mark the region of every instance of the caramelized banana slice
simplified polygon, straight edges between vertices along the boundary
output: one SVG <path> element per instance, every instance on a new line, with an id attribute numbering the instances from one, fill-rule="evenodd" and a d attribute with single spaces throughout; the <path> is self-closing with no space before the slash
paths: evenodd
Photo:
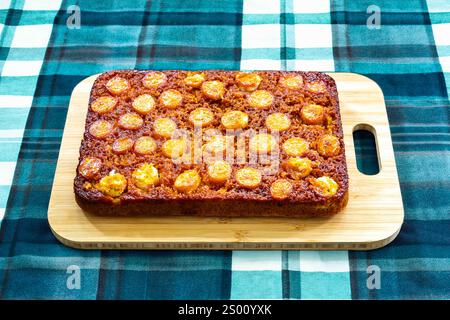
<path id="1" fill-rule="evenodd" d="M 295 137 L 287 140 L 283 143 L 282 148 L 285 153 L 290 156 L 302 156 L 309 148 L 309 143 L 305 140 L 301 138 Z"/>
<path id="2" fill-rule="evenodd" d="M 143 85 L 147 88 L 152 89 L 156 89 L 167 81 L 167 77 L 164 73 L 154 71 L 156 72 L 150 72 L 145 75 L 142 80 Z"/>
<path id="3" fill-rule="evenodd" d="M 186 149 L 186 143 L 184 139 L 171 139 L 166 141 L 165 141 L 162 146 L 162 151 L 163 155 L 169 158 L 175 159 L 176 158 L 180 158 L 184 153 Z"/>
<path id="4" fill-rule="evenodd" d="M 154 139 L 148 136 L 142 136 L 136 140 L 134 147 L 134 151 L 139 154 L 144 155 L 152 154 L 157 148 L 156 141 L 155 143 Z"/>
<path id="5" fill-rule="evenodd" d="M 102 161 L 100 159 L 93 157 L 87 157 L 81 161 L 79 166 L 78 168 L 78 172 L 84 177 L 88 179 L 93 178 L 99 171 L 102 165 Z"/>
<path id="6" fill-rule="evenodd" d="M 189 86 L 195 88 L 199 88 L 205 80 L 206 79 L 204 74 L 202 73 L 189 73 L 187 77 L 184 79 L 184 83 Z"/>
<path id="7" fill-rule="evenodd" d="M 222 116 L 221 121 L 222 125 L 227 129 L 242 129 L 246 127 L 247 127 L 249 118 L 248 119 L 248 115 L 244 112 L 240 111 L 228 111 Z"/>
<path id="8" fill-rule="evenodd" d="M 147 190 L 151 187 L 159 183 L 159 173 L 157 169 L 152 164 L 148 163 L 143 163 L 137 168 L 133 171 L 132 176 L 132 180 L 134 185 L 143 190 Z"/>
<path id="9" fill-rule="evenodd" d="M 224 84 L 220 81 L 215 80 L 213 81 L 207 81 L 203 83 L 201 89 L 204 96 L 212 100 L 222 100 L 225 94 L 225 88 Z"/>
<path id="10" fill-rule="evenodd" d="M 287 170 L 290 174 L 290 176 L 294 179 L 299 179 L 303 178 L 307 176 L 311 173 L 312 169 L 312 162 L 310 159 L 306 158 L 293 157 L 288 159 L 285 165 Z"/>
<path id="11" fill-rule="evenodd" d="M 307 84 L 308 90 L 308 91 L 316 93 L 322 93 L 326 92 L 327 89 L 325 84 L 322 82 L 311 82 Z"/>
<path id="12" fill-rule="evenodd" d="M 221 160 L 212 163 L 208 166 L 207 171 L 210 180 L 214 183 L 224 183 L 230 178 L 232 170 L 231 166 L 228 162 Z"/>
<path id="13" fill-rule="evenodd" d="M 226 150 L 227 146 L 227 138 L 226 136 L 216 135 L 218 136 L 213 136 L 208 142 L 203 145 L 203 151 L 213 155 L 216 155 L 222 153 Z"/>
<path id="14" fill-rule="evenodd" d="M 338 185 L 333 178 L 327 176 L 323 176 L 316 179 L 312 179 L 311 183 L 314 187 L 315 190 L 320 194 L 325 197 L 330 197 L 336 194 L 338 189 Z"/>
<path id="15" fill-rule="evenodd" d="M 282 85 L 291 90 L 296 90 L 300 89 L 303 85 L 303 77 L 299 75 L 290 75 L 281 79 L 280 82 Z"/>
<path id="16" fill-rule="evenodd" d="M 142 115 L 145 115 L 151 112 L 155 107 L 156 103 L 153 97 L 149 94 L 142 94 L 134 99 L 132 105 L 133 109 L 137 112 Z"/>
<path id="17" fill-rule="evenodd" d="M 309 104 L 311 105 L 304 106 L 301 110 L 301 119 L 302 119 L 304 123 L 311 125 L 318 125 L 323 123 L 324 117 L 324 109 L 322 106 L 314 104 Z"/>
<path id="18" fill-rule="evenodd" d="M 174 187 L 177 191 L 188 194 L 196 190 L 199 186 L 201 182 L 201 178 L 199 174 L 196 170 L 186 170 L 177 177 L 174 184 Z"/>
<path id="19" fill-rule="evenodd" d="M 272 197 L 276 200 L 283 200 L 289 197 L 290 193 L 291 193 L 293 188 L 291 183 L 288 180 L 284 179 L 279 179 L 272 183 L 270 190 Z"/>
<path id="20" fill-rule="evenodd" d="M 199 127 L 204 127 L 209 125 L 213 122 L 214 118 L 214 115 L 211 110 L 207 109 L 209 108 L 200 107 L 192 111 L 189 116 L 189 120 L 194 126 Z"/>
<path id="21" fill-rule="evenodd" d="M 273 150 L 276 148 L 277 141 L 276 140 L 271 134 L 258 134 L 256 135 L 250 139 L 249 146 L 250 151 L 254 153 L 261 154 L 268 154 Z"/>
<path id="22" fill-rule="evenodd" d="M 127 152 L 133 148 L 134 143 L 133 139 L 126 137 L 122 138 L 120 138 L 114 141 L 112 145 L 112 151 L 117 154 L 123 154 Z"/>
<path id="23" fill-rule="evenodd" d="M 127 80 L 118 76 L 116 76 L 112 78 L 107 82 L 106 87 L 110 93 L 117 95 L 121 95 L 120 94 L 125 92 L 126 91 L 130 88 L 130 86 Z"/>
<path id="24" fill-rule="evenodd" d="M 104 177 L 97 183 L 95 187 L 100 191 L 105 194 L 112 197 L 117 197 L 121 195 L 125 190 L 127 186 L 127 180 L 122 174 L 111 171 L 110 174 Z"/>
<path id="25" fill-rule="evenodd" d="M 262 79 L 258 74 L 254 73 L 247 73 L 241 72 L 236 75 L 235 79 L 239 87 L 244 90 L 250 92 L 256 90 L 259 86 L 262 80 Z"/>
<path id="26" fill-rule="evenodd" d="M 291 122 L 289 118 L 286 114 L 280 113 L 273 113 L 275 114 L 270 114 L 266 119 L 266 125 L 269 130 L 274 131 L 284 131 L 290 128 Z"/>
<path id="27" fill-rule="evenodd" d="M 94 101 L 91 105 L 91 109 L 95 112 L 99 114 L 105 114 L 113 110 L 117 104 L 118 100 L 116 98 L 109 96 L 102 96 L 104 97 L 100 97 Z"/>
<path id="28" fill-rule="evenodd" d="M 248 167 L 244 167 L 246 168 L 239 169 L 236 173 L 236 180 L 239 185 L 244 188 L 251 189 L 253 189 L 259 186 L 261 182 L 262 178 L 260 171 L 254 168 Z"/>
<path id="29" fill-rule="evenodd" d="M 256 91 L 255 91 L 249 96 L 248 101 L 250 106 L 257 109 L 269 109 L 273 102 L 273 97 L 271 93 L 265 90 L 258 90 Z"/>
<path id="30" fill-rule="evenodd" d="M 98 139 L 103 139 L 107 137 L 112 132 L 113 128 L 113 124 L 105 120 L 96 120 L 89 128 L 89 133 L 93 136 Z"/>
<path id="31" fill-rule="evenodd" d="M 156 119 L 153 125 L 153 128 L 156 135 L 165 138 L 171 138 L 174 134 L 177 128 L 177 126 L 175 122 L 169 118 L 160 118 Z"/>
<path id="32" fill-rule="evenodd" d="M 136 130 L 142 127 L 144 123 L 143 119 L 137 114 L 132 112 L 120 116 L 118 123 L 119 127 L 123 129 L 134 130 Z"/>
<path id="33" fill-rule="evenodd" d="M 327 135 L 324 135 L 318 140 L 317 145 L 317 150 L 319 154 L 325 157 L 331 157 L 340 154 L 341 149 L 339 139 L 335 136 L 329 134 L 325 134 Z"/>
<path id="34" fill-rule="evenodd" d="M 168 109 L 175 109 L 182 105 L 183 98 L 182 94 L 178 91 L 173 89 L 170 89 L 163 92 L 160 97 L 159 100 L 162 106 Z"/>

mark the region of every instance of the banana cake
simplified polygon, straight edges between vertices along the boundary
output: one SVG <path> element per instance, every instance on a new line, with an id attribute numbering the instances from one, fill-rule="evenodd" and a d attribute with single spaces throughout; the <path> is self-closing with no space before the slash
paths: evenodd
<path id="1" fill-rule="evenodd" d="M 317 72 L 256 71 L 248 72 L 211 70 L 205 71 L 150 71 L 123 70 L 103 73 L 96 79 L 91 91 L 89 105 L 74 184 L 76 202 L 87 212 L 103 215 L 185 215 L 212 216 L 323 216 L 337 213 L 346 205 L 348 198 L 348 177 L 337 89 L 334 80 L 328 75 Z"/>

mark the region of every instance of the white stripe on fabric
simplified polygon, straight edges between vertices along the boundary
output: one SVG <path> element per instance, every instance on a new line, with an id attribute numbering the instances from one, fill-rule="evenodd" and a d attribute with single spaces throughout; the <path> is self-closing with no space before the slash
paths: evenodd
<path id="1" fill-rule="evenodd" d="M 448 0 L 427 0 L 427 2 L 428 12 L 432 13 L 449 12 L 450 12 L 450 1 Z"/>
<path id="2" fill-rule="evenodd" d="M 282 271 L 282 264 L 281 251 L 233 251 L 232 258 L 232 271 Z"/>
<path id="3" fill-rule="evenodd" d="M 332 32 L 330 24 L 295 24 L 295 38 L 296 48 L 327 48 L 332 46 Z"/>
<path id="4" fill-rule="evenodd" d="M 280 5 L 279 0 L 264 0 L 264 3 L 261 2 L 261 0 L 244 0 L 243 6 L 243 10 L 244 14 L 279 14 L 280 12 Z"/>
<path id="5" fill-rule="evenodd" d="M 27 108 L 31 107 L 33 99 L 33 97 L 31 96 L 24 96 L 4 95 L 0 95 L 0 108 Z"/>
<path id="6" fill-rule="evenodd" d="M 24 133 L 24 129 L 14 129 L 10 130 L 0 130 L 0 137 L 3 138 L 18 138 L 22 139 Z"/>
<path id="7" fill-rule="evenodd" d="M 249 70 L 247 71 L 256 70 L 280 70 L 281 66 L 281 62 L 279 60 L 259 59 L 251 59 L 247 60 L 242 60 L 241 63 L 241 70 Z"/>
<path id="8" fill-rule="evenodd" d="M 302 71 L 330 71 L 334 70 L 334 60 L 330 59 L 326 60 L 306 60 L 296 59 L 295 64 L 295 70 Z"/>
<path id="9" fill-rule="evenodd" d="M 15 168 L 16 166 L 16 162 L 0 162 L 0 185 L 5 185 L 10 186 L 12 183 L 14 175 Z"/>
<path id="10" fill-rule="evenodd" d="M 261 48 L 280 48 L 280 24 L 262 24 L 260 25 L 246 25 L 242 26 L 242 49 Z"/>
<path id="11" fill-rule="evenodd" d="M 447 56 L 443 57 L 439 57 L 439 60 L 441 64 L 443 71 L 447 73 L 450 72 L 450 56 Z"/>
<path id="12" fill-rule="evenodd" d="M 296 0 L 293 5 L 295 13 L 302 14 L 312 14 L 322 13 L 325 19 L 325 23 L 319 24 L 307 24 L 297 23 L 294 28 L 295 48 L 297 49 L 296 53 L 295 69 L 302 71 L 334 71 L 334 58 L 332 52 L 333 45 L 332 38 L 331 18 L 329 14 L 330 10 L 330 5 L 329 1 L 318 1 L 310 2 L 302 0 Z M 323 54 L 316 58 L 312 55 L 306 53 L 316 49 L 323 49 L 323 47 L 330 50 L 321 50 L 321 52 L 328 52 L 328 54 Z"/>
<path id="13" fill-rule="evenodd" d="M 34 76 L 39 75 L 42 65 L 42 61 L 21 61 L 7 60 L 4 64 L 1 76 Z"/>
<path id="14" fill-rule="evenodd" d="M 443 71 L 447 90 L 447 94 L 450 95 L 450 54 L 448 48 L 450 45 L 450 23 L 445 23 L 441 24 L 437 23 L 432 23 L 432 29 L 435 43 L 439 58 L 440 63 Z M 433 1 L 428 0 L 427 3 L 430 7 L 430 5 Z"/>
<path id="15" fill-rule="evenodd" d="M 10 7 L 10 5 L 11 1 L 9 0 L 0 0 L 0 9 L 9 9 Z"/>
<path id="16" fill-rule="evenodd" d="M 348 272 L 350 271 L 348 259 L 348 251 L 300 251 L 300 261 L 299 265 L 300 271 L 305 272 Z"/>
<path id="17" fill-rule="evenodd" d="M 432 27 L 435 42 L 436 46 L 443 46 L 450 45 L 450 23 L 447 23 L 443 24 L 433 24 Z"/>
<path id="18" fill-rule="evenodd" d="M 326 13 L 330 12 L 330 5 L 329 0 L 316 0 L 312 1 L 308 0 L 293 0 L 293 7 L 294 13 Z"/>
<path id="19" fill-rule="evenodd" d="M 40 25 L 34 25 L 16 26 L 14 36 L 12 40 L 11 48 L 43 48 L 47 47 L 48 43 L 52 30 L 53 24 L 42 24 Z"/>
<path id="20" fill-rule="evenodd" d="M 60 6 L 61 6 L 62 0 L 53 0 L 49 1 L 37 0 L 25 0 L 25 3 L 23 7 L 23 10 L 27 10 L 31 11 L 36 10 L 45 10 L 50 11 L 59 10 Z"/>

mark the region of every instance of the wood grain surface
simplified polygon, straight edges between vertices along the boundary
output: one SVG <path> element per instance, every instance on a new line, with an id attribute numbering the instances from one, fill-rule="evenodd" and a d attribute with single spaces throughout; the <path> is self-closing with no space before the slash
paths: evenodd
<path id="1" fill-rule="evenodd" d="M 331 73 L 338 87 L 350 184 L 348 205 L 340 214 L 327 218 L 227 218 L 193 217 L 104 217 L 90 215 L 81 210 L 75 202 L 73 184 L 88 105 L 90 90 L 97 75 L 89 77 L 78 84 L 72 94 L 54 180 L 48 212 L 49 224 L 54 235 L 63 243 L 69 246 L 82 249 L 287 249 L 342 250 L 365 250 L 378 248 L 387 245 L 396 237 L 402 224 L 404 213 L 387 115 L 382 92 L 376 83 L 361 75 L 350 73 Z M 371 176 L 360 173 L 357 169 L 352 132 L 358 129 L 365 129 L 374 133 L 377 145 L 380 173 Z"/>

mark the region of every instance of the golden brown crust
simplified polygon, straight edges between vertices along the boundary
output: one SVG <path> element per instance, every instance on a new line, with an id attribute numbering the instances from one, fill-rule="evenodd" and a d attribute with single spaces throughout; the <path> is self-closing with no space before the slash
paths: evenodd
<path id="1" fill-rule="evenodd" d="M 220 81 L 224 86 L 223 98 L 214 100 L 202 93 L 202 87 L 189 85 L 183 80 L 192 73 L 185 71 L 163 71 L 164 80 L 156 86 L 143 86 L 143 78 L 149 71 L 108 71 L 97 78 L 91 91 L 90 106 L 99 97 L 112 95 L 105 84 L 114 77 L 126 79 L 130 89 L 114 95 L 118 102 L 110 112 L 97 113 L 89 109 L 86 121 L 86 129 L 80 150 L 80 164 L 86 157 L 95 157 L 101 161 L 102 167 L 89 179 L 80 174 L 78 170 L 74 183 L 74 188 L 77 201 L 82 208 L 92 213 L 114 215 L 148 214 L 155 215 L 255 216 L 300 216 L 305 215 L 322 216 L 336 213 L 344 207 L 348 198 L 348 178 L 345 160 L 343 137 L 336 86 L 332 78 L 322 73 L 308 72 L 254 72 L 262 79 L 257 89 L 269 91 L 273 98 L 273 103 L 266 109 L 253 108 L 247 100 L 252 93 L 240 87 L 236 80 L 236 71 L 202 71 L 206 81 Z M 287 115 L 291 121 L 289 128 L 279 133 L 280 163 L 286 162 L 291 156 L 283 152 L 281 146 L 289 138 L 298 137 L 308 141 L 309 149 L 302 155 L 316 164 L 308 176 L 294 179 L 287 169 L 282 165 L 275 175 L 263 175 L 261 182 L 255 189 L 242 188 L 236 178 L 236 172 L 249 164 L 232 163 L 232 176 L 223 184 L 212 183 L 208 177 L 208 163 L 192 164 L 175 164 L 161 153 L 163 143 L 171 138 L 155 134 L 153 124 L 157 118 L 167 118 L 173 120 L 179 129 L 194 130 L 189 118 L 190 112 L 203 107 L 209 108 L 215 117 L 202 130 L 217 129 L 224 133 L 226 129 L 221 122 L 222 115 L 230 111 L 241 111 L 248 115 L 248 129 L 266 129 L 266 117 L 277 112 Z M 118 122 L 122 115 L 134 112 L 132 105 L 134 99 L 143 94 L 150 94 L 157 103 L 148 113 L 139 115 L 143 121 L 142 125 L 124 126 Z M 134 141 L 143 136 L 153 137 L 158 149 L 148 154 L 139 154 L 132 148 L 123 154 L 112 152 L 112 144 L 119 138 L 129 138 Z M 132 172 L 144 162 L 153 164 L 160 173 L 159 184 L 145 191 L 135 186 L 131 180 Z M 122 174 L 128 181 L 127 188 L 119 196 L 111 197 L 95 187 L 102 177 L 109 175 L 112 171 Z M 202 179 L 200 185 L 191 192 L 178 192 L 174 187 L 175 178 L 187 170 L 196 170 Z M 323 125 L 307 124 L 302 120 L 301 108 L 312 104 L 321 105 L 325 111 Z M 317 149 L 320 138 L 327 134 L 337 137 L 341 150 L 337 155 L 323 156 Z M 329 175 L 338 185 L 338 190 L 333 196 L 327 197 L 319 193 L 310 180 Z M 175 109 L 166 108 L 158 104 L 161 93 L 170 89 L 177 90 L 184 97 L 181 106 Z M 289 179 L 293 189 L 285 200 L 276 200 L 271 196 L 270 187 L 277 179 Z M 96 138 L 88 130 L 98 120 L 106 121 L 112 125 L 110 133 Z M 286 87 L 281 80 L 290 76 L 299 76 L 302 80 L 301 88 L 293 90 Z"/>

